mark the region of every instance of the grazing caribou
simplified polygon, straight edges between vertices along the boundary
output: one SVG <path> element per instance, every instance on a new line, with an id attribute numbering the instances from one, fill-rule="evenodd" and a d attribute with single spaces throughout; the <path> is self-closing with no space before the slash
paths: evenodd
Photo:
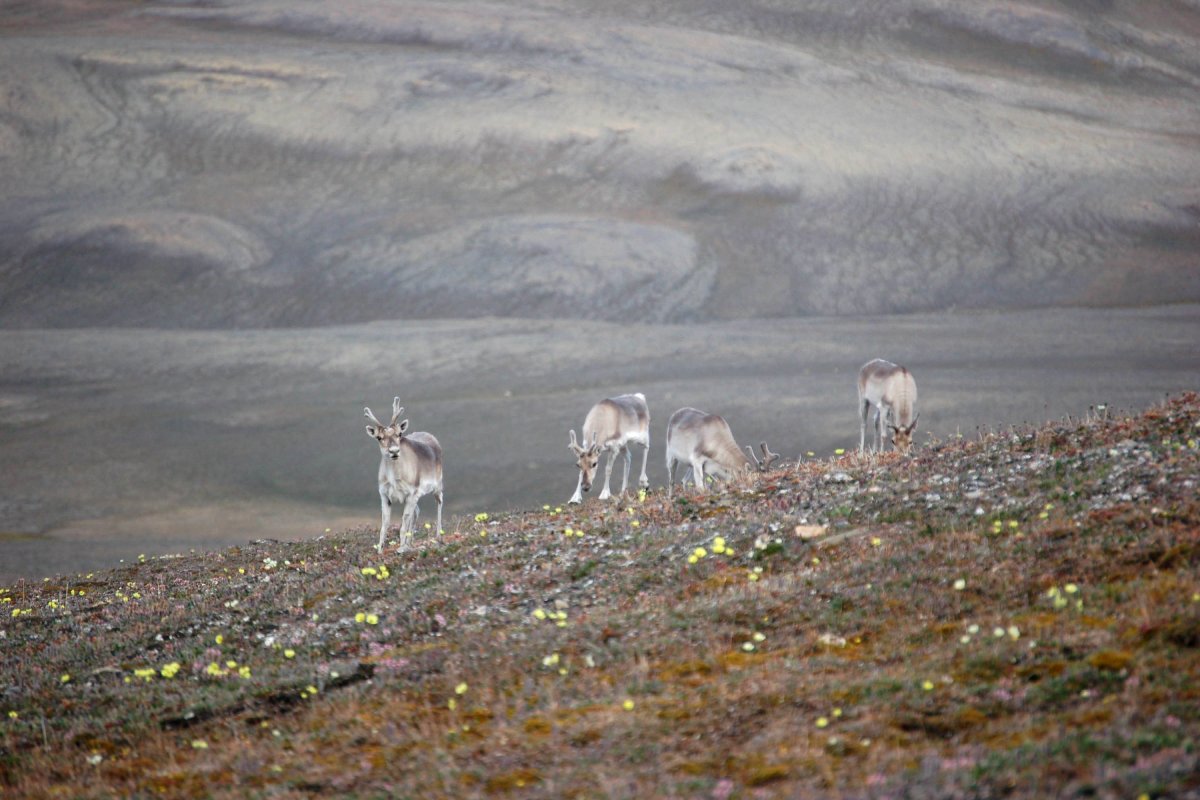
<path id="1" fill-rule="evenodd" d="M 688 463 L 696 488 L 703 493 L 705 477 L 710 475 L 726 481 L 752 468 L 765 472 L 779 455 L 769 451 L 766 442 L 759 443 L 764 458 L 760 462 L 748 445 L 749 458 L 739 448 L 725 419 L 718 415 L 707 413 L 688 407 L 677 410 L 669 419 L 666 436 L 666 462 L 668 473 L 668 498 L 672 495 L 676 463 Z"/>
<path id="2" fill-rule="evenodd" d="M 392 502 L 404 501 L 400 532 L 400 549 L 406 549 L 411 541 L 418 512 L 418 500 L 426 494 L 437 493 L 437 530 L 441 531 L 443 499 L 442 449 L 437 439 L 429 433 L 421 432 L 408 433 L 409 419 L 396 423 L 403 411 L 397 396 L 393 402 L 393 412 L 389 424 L 383 425 L 368 407 L 364 409 L 365 416 L 374 424 L 365 426 L 367 433 L 377 441 L 380 447 L 381 459 L 378 474 L 378 489 L 381 501 L 382 517 L 379 540 L 376 549 L 381 553 L 390 522 Z"/>
<path id="3" fill-rule="evenodd" d="M 865 430 L 871 409 L 875 408 L 874 432 L 875 450 L 881 453 L 883 448 L 882 437 L 885 424 L 893 433 L 891 439 L 894 449 L 906 454 L 911 447 L 913 434 L 919 415 L 916 411 L 917 389 L 912 375 L 906 368 L 882 359 L 875 359 L 868 362 L 861 368 L 858 379 L 858 398 L 860 417 L 860 454 L 865 448 Z M 890 413 L 891 422 L 887 421 Z"/>
<path id="4" fill-rule="evenodd" d="M 611 474 L 616 457 L 623 452 L 625 459 L 620 496 L 626 491 L 632 460 L 631 444 L 639 444 L 645 449 L 638 484 L 641 489 L 649 486 L 646 468 L 649 445 L 649 413 L 644 394 L 634 393 L 605 399 L 595 404 L 586 415 L 582 430 L 583 445 L 577 441 L 575 431 L 570 429 L 570 449 L 575 454 L 579 473 L 577 488 L 568 503 L 582 503 L 582 492 L 589 491 L 602 453 L 608 452 L 604 487 L 598 499 L 605 500 L 611 496 L 610 487 Z"/>

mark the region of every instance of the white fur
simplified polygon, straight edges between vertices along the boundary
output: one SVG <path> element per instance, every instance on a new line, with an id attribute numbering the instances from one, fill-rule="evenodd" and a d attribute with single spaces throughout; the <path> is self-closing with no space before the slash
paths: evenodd
<path id="1" fill-rule="evenodd" d="M 392 502 L 403 502 L 404 506 L 400 529 L 400 549 L 405 549 L 410 545 L 417 518 L 419 498 L 435 492 L 437 500 L 437 531 L 441 530 L 444 495 L 443 490 L 442 448 L 434 435 L 424 432 L 407 433 L 409 421 L 396 422 L 403 410 L 397 396 L 393 403 L 393 415 L 390 423 L 385 426 L 377 420 L 369 408 L 364 409 L 365 415 L 375 424 L 366 426 L 366 431 L 380 444 L 381 460 L 378 472 L 378 489 L 380 497 L 382 518 L 377 551 L 382 551 L 391 518 Z"/>
<path id="2" fill-rule="evenodd" d="M 875 410 L 874 430 L 875 436 L 875 451 L 882 452 L 884 427 L 889 426 L 905 434 L 911 441 L 911 434 L 916 422 L 917 387 L 911 373 L 905 368 L 881 359 L 875 359 L 866 363 L 860 370 L 858 381 L 858 398 L 860 418 L 860 452 L 864 452 L 866 426 L 871 409 Z"/>
<path id="3" fill-rule="evenodd" d="M 583 445 L 579 445 L 572 430 L 570 447 L 575 454 L 580 471 L 576 489 L 568 503 L 582 503 L 582 493 L 591 487 L 591 473 L 600 454 L 608 453 L 605 469 L 605 483 L 599 499 L 604 500 L 611 498 L 610 483 L 614 462 L 619 454 L 624 453 L 625 459 L 620 496 L 626 491 L 632 463 L 631 445 L 641 445 L 644 449 L 638 484 L 642 489 L 649 486 L 646 465 L 649 447 L 649 413 L 644 394 L 634 393 L 605 399 L 593 406 L 585 419 L 583 427 Z"/>

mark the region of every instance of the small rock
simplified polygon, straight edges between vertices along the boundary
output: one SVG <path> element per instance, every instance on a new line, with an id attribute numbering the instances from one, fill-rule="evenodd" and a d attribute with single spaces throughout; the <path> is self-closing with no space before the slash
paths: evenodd
<path id="1" fill-rule="evenodd" d="M 816 538 L 822 535 L 826 532 L 826 526 L 822 525 L 796 525 L 794 529 L 795 534 L 802 539 L 807 540 Z"/>

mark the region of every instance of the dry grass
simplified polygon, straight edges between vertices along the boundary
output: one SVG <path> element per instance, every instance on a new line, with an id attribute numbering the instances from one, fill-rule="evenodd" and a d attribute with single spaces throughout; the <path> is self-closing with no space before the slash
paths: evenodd
<path id="1" fill-rule="evenodd" d="M 367 529 L 295 544 L 260 542 L 211 554 L 151 560 L 101 574 L 23 583 L 0 591 L 0 783 L 5 797 L 215 796 L 510 797 L 993 797 L 1168 797 L 1199 793 L 1200 502 L 1196 500 L 1200 398 L 1188 394 L 1138 416 L 1074 421 L 928 446 L 906 461 L 893 455 L 793 465 L 721 495 L 646 498 L 461 521 L 452 533 L 419 537 L 416 551 L 375 556 Z M 826 526 L 824 534 L 795 535 L 800 524 Z"/>

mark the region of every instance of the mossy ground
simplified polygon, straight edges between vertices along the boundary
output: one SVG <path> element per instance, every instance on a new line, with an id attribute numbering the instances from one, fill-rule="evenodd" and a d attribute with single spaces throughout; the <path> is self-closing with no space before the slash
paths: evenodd
<path id="1" fill-rule="evenodd" d="M 152 559 L 103 573 L 25 582 L 0 591 L 0 786 L 5 797 L 213 796 L 508 797 L 1174 797 L 1200 793 L 1200 603 L 1199 398 L 1191 393 L 1135 416 L 1092 417 L 923 446 L 911 458 L 847 456 L 792 465 L 711 494 L 664 494 L 459 521 L 444 536 L 421 530 L 413 551 L 375 554 L 371 530 L 348 531 L 300 543 L 257 542 L 216 553 Z"/>

